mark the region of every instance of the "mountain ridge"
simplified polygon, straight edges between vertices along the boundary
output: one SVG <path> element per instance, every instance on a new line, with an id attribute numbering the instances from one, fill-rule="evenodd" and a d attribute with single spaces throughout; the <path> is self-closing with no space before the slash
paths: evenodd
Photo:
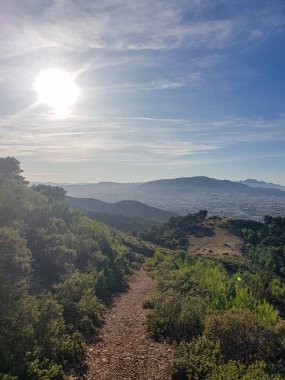
<path id="1" fill-rule="evenodd" d="M 126 200 L 138 201 L 160 209 L 175 212 L 179 214 L 195 213 L 201 209 L 207 209 L 210 215 L 218 214 L 229 217 L 248 218 L 250 219 L 261 220 L 265 215 L 270 214 L 276 216 L 283 214 L 285 210 L 285 191 L 279 189 L 249 186 L 245 184 L 227 180 L 223 180 L 201 176 L 183 177 L 171 179 L 163 179 L 141 183 L 97 183 L 86 185 L 63 185 L 62 187 L 67 191 L 67 195 L 79 198 L 94 198 L 106 202 L 112 203 Z"/>
<path id="2" fill-rule="evenodd" d="M 79 209 L 94 213 L 119 214 L 128 217 L 137 217 L 144 218 L 157 221 L 165 221 L 171 217 L 177 215 L 176 213 L 168 211 L 163 210 L 156 207 L 150 206 L 141 202 L 132 200 L 124 200 L 112 203 L 107 202 L 92 198 L 79 198 L 67 196 L 65 201 L 70 205 L 68 206 L 79 208 Z"/>
<path id="3" fill-rule="evenodd" d="M 154 180 L 142 182 L 127 182 L 105 181 L 81 183 L 66 183 L 44 182 L 36 182 L 31 184 L 36 184 L 43 183 L 49 185 L 67 187 L 102 187 L 106 186 L 131 187 L 150 186 L 156 184 L 156 185 L 175 184 L 189 184 L 197 186 L 198 185 L 218 185 L 220 186 L 230 184 L 233 186 L 236 184 L 244 185 L 249 187 L 262 188 L 275 189 L 285 191 L 285 186 L 282 185 L 255 179 L 237 180 L 237 181 L 225 179 L 217 179 L 212 177 L 204 176 L 191 176 L 189 177 L 165 178 Z"/>
<path id="4" fill-rule="evenodd" d="M 285 191 L 285 186 L 278 184 L 273 183 L 260 180 L 252 179 L 247 179 L 245 180 L 239 181 L 239 183 L 242 183 L 252 187 L 258 187 L 267 188 L 278 189 L 284 191 Z"/>

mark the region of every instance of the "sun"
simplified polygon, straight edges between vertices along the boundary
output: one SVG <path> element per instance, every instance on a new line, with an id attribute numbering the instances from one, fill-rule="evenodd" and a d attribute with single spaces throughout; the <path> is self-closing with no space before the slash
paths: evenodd
<path id="1" fill-rule="evenodd" d="M 61 69 L 47 69 L 42 72 L 37 78 L 35 84 L 35 88 L 38 93 L 38 102 L 47 105 L 52 108 L 55 115 L 61 117 L 69 116 L 71 106 L 78 100 L 79 96 L 79 89 L 76 84 L 73 77 L 67 72 Z"/>

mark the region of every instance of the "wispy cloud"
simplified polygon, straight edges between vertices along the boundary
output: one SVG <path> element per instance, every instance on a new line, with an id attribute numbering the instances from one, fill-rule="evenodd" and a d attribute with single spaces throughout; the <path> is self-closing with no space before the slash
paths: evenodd
<path id="1" fill-rule="evenodd" d="M 77 2 L 70 0 L 56 0 L 49 6 L 43 7 L 43 12 L 29 15 L 17 14 L 3 14 L 0 31 L 2 37 L 0 41 L 2 59 L 10 56 L 30 53 L 36 50 L 53 48 L 67 51 L 84 52 L 93 49 L 104 49 L 117 51 L 124 50 L 152 50 L 184 48 L 205 48 L 212 49 L 221 48 L 232 43 L 248 29 L 247 35 L 252 39 L 275 32 L 284 26 L 284 20 L 269 8 L 262 8 L 259 12 L 261 17 L 252 19 L 252 14 L 249 7 L 247 14 L 238 14 L 225 18 L 207 20 L 201 17 L 201 11 L 207 8 L 211 9 L 211 2 L 205 2 L 203 7 L 201 1 L 166 1 L 160 0 L 151 3 L 146 0 L 132 2 L 107 0 L 102 3 L 98 1 L 91 1 Z M 253 28 L 252 20 L 256 20 L 257 27 Z M 185 15 L 192 15 L 188 19 Z"/>
<path id="2" fill-rule="evenodd" d="M 275 145 L 285 140 L 283 108 L 281 96 L 273 99 L 271 104 L 281 102 L 266 116 L 266 112 L 257 113 L 266 108 L 271 96 L 261 89 L 257 97 L 257 90 L 268 67 L 259 71 L 257 59 L 253 64 L 251 54 L 270 39 L 281 34 L 285 27 L 284 6 L 280 1 L 261 1 L 163 0 L 150 1 L 100 0 L 45 0 L 38 2 L 31 0 L 13 0 L 12 2 L 2 1 L 0 20 L 0 155 L 14 155 L 25 158 L 31 157 L 37 161 L 51 163 L 100 162 L 103 166 L 109 162 L 139 162 L 140 166 L 176 167 L 234 159 L 234 151 L 260 146 L 265 143 Z M 74 107 L 74 114 L 63 120 L 52 119 L 46 107 L 33 107 L 38 98 L 33 87 L 36 76 L 46 67 L 61 67 L 75 75 L 82 94 L 80 101 Z M 249 65 L 242 58 L 250 51 Z M 253 88 L 253 96 L 248 95 Z M 247 98 L 251 103 L 247 107 Z"/>
<path id="3" fill-rule="evenodd" d="M 220 152 L 231 147 L 237 147 L 240 143 L 245 144 L 280 141 L 285 141 L 284 125 L 285 119 L 271 120 L 238 119 L 198 122 L 182 119 L 160 119 L 140 117 L 111 118 L 97 117 L 73 118 L 65 120 L 47 120 L 40 116 L 31 118 L 27 116 L 21 120 L 21 127 L 16 123 L 9 123 L 9 128 L 4 128 L 6 120 L 2 120 L 2 126 L 0 134 L 0 149 L 2 155 L 33 156 L 40 160 L 56 162 L 68 162 L 108 160 L 136 161 L 145 162 L 158 160 L 161 165 L 165 165 L 171 160 L 172 166 L 176 160 L 177 166 L 181 165 L 181 159 L 191 161 L 195 155 L 197 160 L 202 160 L 214 151 Z"/>

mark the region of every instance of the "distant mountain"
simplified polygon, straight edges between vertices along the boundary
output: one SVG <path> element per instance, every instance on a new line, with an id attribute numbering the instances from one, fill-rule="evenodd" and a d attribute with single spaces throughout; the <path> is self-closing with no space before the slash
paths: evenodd
<path id="1" fill-rule="evenodd" d="M 240 181 L 238 182 L 252 187 L 266 188 L 270 188 L 277 189 L 284 191 L 285 191 L 285 186 L 279 185 L 280 184 L 269 183 L 264 181 L 260 181 L 255 179 L 245 179 L 247 180 Z"/>
<path id="2" fill-rule="evenodd" d="M 180 214 L 195 213 L 202 209 L 207 209 L 210 215 L 221 215 L 230 217 L 249 218 L 259 220 L 265 215 L 270 214 L 273 216 L 285 215 L 285 191 L 277 188 L 265 187 L 260 186 L 256 187 L 250 186 L 246 184 L 227 180 L 222 180 L 201 176 L 191 177 L 168 179 L 164 179 L 142 183 L 123 183 L 105 182 L 90 184 L 55 184 L 65 188 L 69 196 L 81 198 L 95 198 L 98 200 L 111 203 L 129 200 L 141 202 L 159 209 L 175 212 Z M 120 214 L 130 206 L 123 204 L 115 206 L 119 208 L 118 213 Z M 88 207 L 90 206 L 82 203 L 82 207 Z M 95 209 L 99 212 L 106 212 Z"/>
<path id="3" fill-rule="evenodd" d="M 113 214 L 121 215 L 125 217 L 133 218 L 135 217 L 161 222 L 168 220 L 171 217 L 177 215 L 176 213 L 159 209 L 160 208 L 153 207 L 137 201 L 129 200 L 120 201 L 115 203 L 108 203 L 97 199 L 89 198 L 76 198 L 67 196 L 66 201 L 70 206 L 81 210 L 98 214 Z"/>
<path id="4" fill-rule="evenodd" d="M 198 176 L 194 177 L 190 177 L 170 179 L 165 179 L 147 182 L 141 185 L 144 189 L 148 189 L 155 188 L 162 190 L 163 189 L 168 191 L 187 192 L 196 191 L 198 190 L 205 191 L 231 192 L 235 194 L 245 194 L 257 196 L 279 196 L 283 197 L 285 194 L 281 190 L 277 189 L 258 187 L 254 188 L 245 184 L 232 181 L 228 180 L 220 180 L 203 176 Z"/>
<path id="5" fill-rule="evenodd" d="M 197 176 L 193 177 L 185 177 L 170 179 L 163 179 L 151 181 L 143 183 L 128 183 L 102 182 L 91 184 L 55 184 L 53 185 L 61 186 L 66 190 L 68 195 L 75 197 L 94 198 L 102 200 L 106 202 L 118 202 L 125 199 L 136 200 L 143 202 L 139 197 L 149 191 L 156 191 L 158 198 L 161 191 L 165 191 L 181 193 L 190 193 L 199 191 L 206 192 L 211 192 L 215 191 L 222 192 L 232 192 L 236 194 L 247 194 L 257 196 L 276 196 L 285 197 L 284 191 L 280 188 L 273 188 L 269 186 L 262 186 L 266 182 L 253 180 L 245 180 L 248 181 L 255 181 L 250 183 L 256 183 L 256 186 L 251 185 L 247 184 L 242 181 L 238 182 L 227 180 L 221 180 L 204 176 Z M 261 184 L 260 186 L 257 186 L 257 182 Z M 122 208 L 126 207 L 123 203 Z M 281 187 L 281 185 L 274 185 Z"/>

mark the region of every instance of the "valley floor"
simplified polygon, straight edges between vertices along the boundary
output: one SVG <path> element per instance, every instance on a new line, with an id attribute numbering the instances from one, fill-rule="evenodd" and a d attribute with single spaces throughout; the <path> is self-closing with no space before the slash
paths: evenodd
<path id="1" fill-rule="evenodd" d="M 133 277 L 131 281 L 129 290 L 116 299 L 112 307 L 107 311 L 105 323 L 101 330 L 100 338 L 99 342 L 89 347 L 87 363 L 88 369 L 87 380 L 113 380 L 117 379 L 124 380 L 165 380 L 170 379 L 167 369 L 168 364 L 173 356 L 173 350 L 169 345 L 152 341 L 146 334 L 144 322 L 148 310 L 143 309 L 142 305 L 145 298 L 152 294 L 155 288 L 155 283 L 142 268 Z"/>

